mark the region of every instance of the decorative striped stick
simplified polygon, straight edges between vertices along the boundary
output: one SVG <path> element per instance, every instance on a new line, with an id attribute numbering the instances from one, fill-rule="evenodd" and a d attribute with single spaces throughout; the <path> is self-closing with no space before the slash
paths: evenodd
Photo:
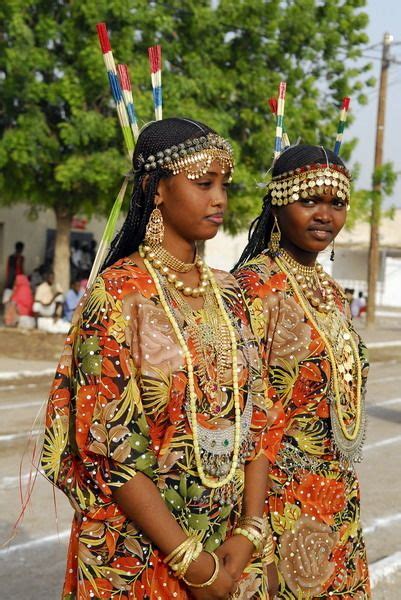
<path id="1" fill-rule="evenodd" d="M 290 142 L 283 119 L 283 127 L 282 142 L 285 148 L 289 147 L 291 145 Z M 272 114 L 276 115 L 277 113 L 277 100 L 275 97 L 271 97 L 268 101 Z"/>
<path id="2" fill-rule="evenodd" d="M 335 141 L 334 154 L 339 155 L 340 150 L 343 138 L 343 133 L 345 128 L 347 116 L 350 104 L 350 97 L 344 97 L 342 103 L 339 122 L 337 130 L 336 143 Z"/>
<path id="3" fill-rule="evenodd" d="M 274 159 L 277 159 L 280 154 L 281 150 L 283 130 L 283 126 L 285 103 L 286 83 L 282 81 L 279 85 L 278 97 L 276 117 L 276 132 L 274 154 Z"/>
<path id="4" fill-rule="evenodd" d="M 132 158 L 134 147 L 134 140 L 127 111 L 125 107 L 123 96 L 110 43 L 105 22 L 96 25 L 100 44 L 109 80 L 110 87 L 116 106 L 118 117 L 126 145 L 130 158 Z"/>
<path id="5" fill-rule="evenodd" d="M 161 53 L 161 46 L 159 45 L 148 48 L 149 61 L 150 65 L 153 94 L 155 114 L 155 120 L 162 120 L 162 94 L 161 71 L 162 66 Z"/>
<path id="6" fill-rule="evenodd" d="M 133 99 L 132 88 L 131 82 L 127 65 L 123 64 L 118 64 L 117 69 L 121 86 L 126 109 L 135 142 L 137 141 L 139 134 L 139 130 L 136 112 Z"/>
<path id="7" fill-rule="evenodd" d="M 123 134 L 130 159 L 132 159 L 135 135 L 134 129 L 130 123 L 128 108 L 125 107 L 124 98 L 117 71 L 105 23 L 99 23 L 97 26 L 98 35 L 109 80 L 111 91 L 116 104 L 118 118 Z M 118 219 L 128 183 L 130 177 L 126 176 L 119 193 L 114 203 L 99 245 L 86 287 L 86 293 L 88 293 L 93 284 L 104 261 L 114 235 L 116 224 Z M 78 313 L 80 304 L 75 311 Z M 125 88 L 127 83 L 124 79 Z"/>

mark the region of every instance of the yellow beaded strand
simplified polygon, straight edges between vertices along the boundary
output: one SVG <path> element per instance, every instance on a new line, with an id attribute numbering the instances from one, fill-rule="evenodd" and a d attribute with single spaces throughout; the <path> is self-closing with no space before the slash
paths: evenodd
<path id="1" fill-rule="evenodd" d="M 355 358 L 357 374 L 356 393 L 356 399 L 357 411 L 355 427 L 352 434 L 348 433 L 344 423 L 345 418 L 342 411 L 340 390 L 339 387 L 337 363 L 332 347 L 327 337 L 321 329 L 304 299 L 296 281 L 291 272 L 286 269 L 283 262 L 277 257 L 276 261 L 281 270 L 286 274 L 292 286 L 307 317 L 318 332 L 324 342 L 332 368 L 334 388 L 338 419 L 344 436 L 348 441 L 354 441 L 358 436 L 360 428 L 362 415 L 361 395 L 362 381 L 362 369 L 358 351 L 355 343 L 351 335 L 349 341 Z"/>
<path id="2" fill-rule="evenodd" d="M 241 415 L 239 397 L 238 368 L 237 345 L 235 332 L 224 306 L 219 289 L 212 273 L 208 267 L 207 270 L 210 283 L 225 322 L 228 328 L 230 335 L 232 354 L 233 392 L 235 416 L 234 443 L 233 458 L 230 471 L 224 479 L 217 481 L 209 478 L 204 471 L 200 451 L 197 421 L 197 400 L 193 362 L 190 352 L 176 320 L 168 304 L 163 290 L 158 279 L 155 271 L 149 261 L 144 257 L 144 263 L 154 282 L 163 308 L 171 324 L 181 346 L 186 361 L 188 373 L 188 383 L 190 399 L 190 418 L 193 437 L 195 460 L 199 476 L 204 486 L 214 489 L 221 488 L 232 480 L 237 469 L 239 460 L 241 435 Z"/>

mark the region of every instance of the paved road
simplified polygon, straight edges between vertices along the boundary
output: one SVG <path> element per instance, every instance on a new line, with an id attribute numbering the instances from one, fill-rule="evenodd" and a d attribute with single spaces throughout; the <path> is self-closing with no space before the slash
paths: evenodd
<path id="1" fill-rule="evenodd" d="M 364 461 L 359 467 L 363 500 L 362 513 L 368 547 L 374 591 L 373 596 L 375 600 L 399 600 L 401 596 L 401 422 L 401 362 L 376 363 L 372 366 L 368 396 L 369 428 Z M 59 600 L 63 575 L 71 511 L 63 495 L 57 491 L 53 499 L 52 487 L 41 478 L 36 483 L 31 505 L 26 512 L 24 520 L 9 550 L 0 549 L 0 597 L 9 600 Z M 15 381 L 0 379 L 0 539 L 5 540 L 18 516 L 20 508 L 19 491 L 19 470 L 20 458 L 26 445 L 33 420 L 47 394 L 50 376 L 30 377 L 28 371 L 27 376 Z M 24 486 L 28 484 L 27 476 L 29 459 L 22 467 L 22 478 Z"/>

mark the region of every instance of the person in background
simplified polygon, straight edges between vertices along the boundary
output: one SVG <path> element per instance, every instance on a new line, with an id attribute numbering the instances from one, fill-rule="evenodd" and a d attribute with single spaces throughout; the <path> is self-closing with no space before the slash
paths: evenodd
<path id="1" fill-rule="evenodd" d="M 71 275 L 73 280 L 79 278 L 81 274 L 81 268 L 82 252 L 79 240 L 73 240 L 70 251 L 70 255 Z"/>
<path id="2" fill-rule="evenodd" d="M 354 297 L 351 302 L 351 313 L 353 318 L 360 318 L 362 313 L 366 311 L 366 301 L 363 295 L 363 292 L 359 292 L 357 297 Z"/>
<path id="3" fill-rule="evenodd" d="M 9 256 L 7 261 L 6 274 L 6 289 L 12 290 L 13 288 L 16 276 L 24 273 L 24 258 L 23 254 L 24 246 L 24 242 L 18 241 L 15 245 L 15 249 L 14 253 Z"/>
<path id="4" fill-rule="evenodd" d="M 60 315 L 63 302 L 63 295 L 59 286 L 54 281 L 54 271 L 49 271 L 44 274 L 44 280 L 36 289 L 33 307 L 33 312 L 36 317 L 47 317 L 56 318 Z"/>
<path id="5" fill-rule="evenodd" d="M 71 322 L 73 314 L 82 296 L 84 291 L 81 286 L 81 283 L 79 279 L 75 279 L 72 283 L 70 288 L 65 297 L 64 306 L 64 317 L 63 317 L 65 321 Z"/>
<path id="6" fill-rule="evenodd" d="M 46 265 L 42 264 L 41 265 L 35 268 L 30 276 L 30 283 L 33 295 L 34 295 L 38 286 L 44 281 L 44 277 L 46 270 L 45 266 Z"/>

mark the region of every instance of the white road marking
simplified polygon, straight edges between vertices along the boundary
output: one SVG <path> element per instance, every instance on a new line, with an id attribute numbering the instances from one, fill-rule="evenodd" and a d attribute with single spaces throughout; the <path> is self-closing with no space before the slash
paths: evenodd
<path id="1" fill-rule="evenodd" d="M 389 579 L 393 575 L 401 568 L 401 550 L 391 555 L 375 562 L 369 566 L 371 584 L 373 588 L 381 581 L 385 579 Z"/>
<path id="2" fill-rule="evenodd" d="M 387 383 L 401 380 L 401 376 L 388 376 L 386 377 L 368 378 L 368 384 L 383 383 Z"/>
<path id="3" fill-rule="evenodd" d="M 383 517 L 379 517 L 373 520 L 369 526 L 363 527 L 364 534 L 368 535 L 374 532 L 378 529 L 384 528 L 397 523 L 397 522 L 401 522 L 401 513 L 396 513 Z"/>
<path id="4" fill-rule="evenodd" d="M 395 340 L 393 341 L 377 342 L 367 343 L 367 345 L 368 349 L 377 348 L 396 347 L 401 346 L 401 340 Z"/>
<path id="5" fill-rule="evenodd" d="M 0 410 L 16 410 L 24 408 L 32 407 L 33 406 L 39 406 L 44 402 L 42 401 L 34 401 L 32 402 L 15 403 L 3 404 L 5 405 L 0 404 Z"/>
<path id="6" fill-rule="evenodd" d="M 26 438 L 31 436 L 33 437 L 41 433 L 42 429 L 34 429 L 36 430 L 29 431 L 25 431 L 20 433 L 6 434 L 0 435 L 0 443 L 3 442 L 7 442 L 12 441 L 18 439 Z"/>
<path id="7" fill-rule="evenodd" d="M 364 447 L 364 451 L 367 451 L 381 447 L 393 444 L 401 441 L 401 435 L 399 435 L 394 437 L 385 439 L 375 442 L 368 444 Z"/>
<path id="8" fill-rule="evenodd" d="M 373 403 L 374 404 L 367 403 L 367 407 L 374 407 L 389 406 L 401 403 L 401 397 L 397 398 L 396 398 L 385 400 L 381 402 Z"/>
<path id="9" fill-rule="evenodd" d="M 43 544 L 51 543 L 57 541 L 61 541 L 69 537 L 70 533 L 70 530 L 65 530 L 56 534 L 45 536 L 38 538 L 22 543 L 10 546 L 0 550 L 0 555 L 7 555 L 10 553 L 20 551 L 24 551 L 33 547 L 42 545 Z"/>
<path id="10" fill-rule="evenodd" d="M 35 371 L 26 370 L 24 371 L 20 371 L 0 372 L 0 380 L 5 380 L 18 379 L 30 377 L 41 377 L 54 374 L 55 372 L 55 368 L 46 368 L 41 370 Z"/>
<path id="11" fill-rule="evenodd" d="M 14 390 L 15 388 L 16 390 L 18 386 L 22 390 L 24 387 L 31 388 L 37 387 L 39 385 L 36 383 L 31 383 L 25 384 L 23 383 L 19 386 L 13 384 L 0 386 L 0 393 L 6 391 Z"/>
<path id="12" fill-rule="evenodd" d="M 22 484 L 29 480 L 30 477 L 34 478 L 35 476 L 35 472 L 31 473 L 33 474 L 27 473 L 26 473 L 20 476 L 7 476 L 3 477 L 0 481 L 0 489 L 5 489 L 9 488 L 18 487 L 20 482 Z"/>

